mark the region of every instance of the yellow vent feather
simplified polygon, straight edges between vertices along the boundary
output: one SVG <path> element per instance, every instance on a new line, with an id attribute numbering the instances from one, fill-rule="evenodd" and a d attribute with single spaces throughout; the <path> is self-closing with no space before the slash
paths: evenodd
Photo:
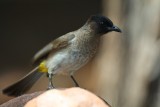
<path id="1" fill-rule="evenodd" d="M 44 72 L 44 73 L 48 72 L 48 68 L 46 66 L 46 61 L 42 61 L 39 66 L 39 72 Z"/>

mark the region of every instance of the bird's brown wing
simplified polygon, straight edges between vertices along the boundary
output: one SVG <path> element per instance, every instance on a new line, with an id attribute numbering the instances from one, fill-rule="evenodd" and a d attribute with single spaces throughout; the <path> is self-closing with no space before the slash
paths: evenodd
<path id="1" fill-rule="evenodd" d="M 54 40 L 39 51 L 37 52 L 33 58 L 33 64 L 36 64 L 43 60 L 48 56 L 51 51 L 54 52 L 52 51 L 56 51 L 69 45 L 71 40 L 76 36 L 72 33 L 67 33 L 69 34 L 66 34 Z"/>

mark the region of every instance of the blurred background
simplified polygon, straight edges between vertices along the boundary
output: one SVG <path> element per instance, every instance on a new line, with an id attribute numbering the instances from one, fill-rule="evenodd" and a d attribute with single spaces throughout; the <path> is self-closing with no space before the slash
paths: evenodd
<path id="1" fill-rule="evenodd" d="M 75 77 L 81 87 L 86 89 L 105 99 L 108 103 L 114 107 L 160 107 L 160 32 L 160 1 L 158 0 L 109 0 L 59 0 L 50 1 L 42 0 L 1 0 L 0 3 L 0 60 L 0 90 L 16 81 L 28 73 L 31 67 L 31 59 L 36 52 L 49 42 L 58 37 L 66 33 L 77 29 L 83 25 L 91 14 L 102 14 L 110 18 L 118 27 L 122 29 L 123 33 L 119 33 L 113 32 L 103 36 L 101 39 L 101 44 L 98 52 L 94 58 L 84 67 L 77 72 L 76 71 Z M 73 87 L 73 84 L 68 76 L 56 76 L 53 80 L 56 87 Z M 28 93 L 46 89 L 48 84 L 46 76 L 45 74 L 32 88 Z M 0 104 L 3 103 L 14 97 L 10 97 L 0 94 Z"/>

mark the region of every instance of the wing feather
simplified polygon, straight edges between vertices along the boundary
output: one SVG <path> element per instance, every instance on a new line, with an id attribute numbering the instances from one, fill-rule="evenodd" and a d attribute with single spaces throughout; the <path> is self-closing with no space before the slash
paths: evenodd
<path id="1" fill-rule="evenodd" d="M 54 40 L 47 45 L 39 51 L 37 52 L 33 58 L 33 64 L 39 63 L 40 61 L 45 59 L 49 54 L 51 51 L 55 51 L 65 47 L 69 45 L 70 41 L 76 36 L 72 33 L 68 33 L 68 34 L 62 36 Z"/>

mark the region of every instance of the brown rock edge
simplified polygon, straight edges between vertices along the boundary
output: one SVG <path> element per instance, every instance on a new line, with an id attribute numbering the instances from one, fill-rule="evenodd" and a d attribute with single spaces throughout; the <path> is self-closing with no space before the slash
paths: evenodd
<path id="1" fill-rule="evenodd" d="M 66 88 L 64 89 L 55 89 L 49 90 L 45 92 L 44 91 L 36 92 L 30 94 L 26 94 L 15 98 L 1 105 L 0 106 L 1 107 L 35 107 L 43 107 L 44 104 L 45 106 L 46 107 L 50 107 L 54 105 L 54 107 L 58 107 L 62 105 L 63 103 L 60 102 L 64 102 L 65 105 L 69 107 L 73 106 L 73 107 L 77 106 L 90 107 L 110 107 L 107 102 L 102 99 L 97 97 L 97 96 L 90 92 L 86 90 L 79 88 Z M 66 100 L 67 102 L 67 103 L 65 102 Z M 49 104 L 52 103 L 54 103 L 53 104 Z"/>

